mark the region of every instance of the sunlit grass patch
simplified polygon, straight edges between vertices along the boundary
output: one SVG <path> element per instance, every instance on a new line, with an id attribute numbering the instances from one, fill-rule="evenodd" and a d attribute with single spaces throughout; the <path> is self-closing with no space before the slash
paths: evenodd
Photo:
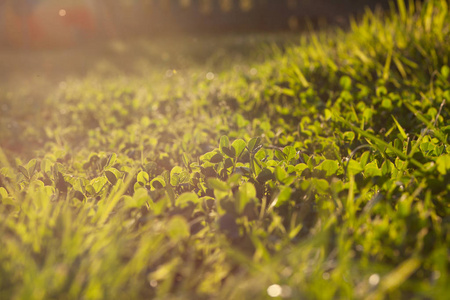
<path id="1" fill-rule="evenodd" d="M 7 299 L 173 299 L 260 299 L 278 297 L 289 299 L 390 298 L 444 299 L 449 291 L 448 267 L 450 170 L 449 125 L 450 72 L 449 9 L 446 1 L 428 1 L 407 7 L 399 0 L 399 12 L 385 15 L 369 12 L 348 31 L 321 31 L 302 37 L 298 44 L 284 48 L 273 46 L 262 61 L 251 61 L 238 67 L 206 68 L 162 68 L 142 74 L 106 76 L 101 71 L 69 80 L 40 102 L 42 115 L 32 117 L 41 127 L 27 129 L 27 135 L 38 140 L 27 159 L 10 148 L 0 152 L 0 295 Z M 25 147 L 27 139 L 10 134 L 8 138 Z M 27 116 L 27 107 L 8 118 Z"/>

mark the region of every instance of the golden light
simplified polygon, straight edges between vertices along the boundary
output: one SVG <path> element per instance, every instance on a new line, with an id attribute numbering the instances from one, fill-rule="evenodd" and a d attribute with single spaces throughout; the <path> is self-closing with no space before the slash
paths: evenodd
<path id="1" fill-rule="evenodd" d="M 59 16 L 63 17 L 66 16 L 67 13 L 65 9 L 60 9 L 59 12 Z"/>

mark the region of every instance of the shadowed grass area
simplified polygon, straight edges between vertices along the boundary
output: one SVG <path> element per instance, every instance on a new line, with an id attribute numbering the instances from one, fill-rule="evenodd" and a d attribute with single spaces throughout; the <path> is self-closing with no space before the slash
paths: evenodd
<path id="1" fill-rule="evenodd" d="M 39 59 L 30 70 L 29 85 L 11 76 L 2 87 L 8 115 L 1 119 L 0 184 L 0 298 L 25 299 L 262 299 L 278 297 L 289 299 L 431 299 L 445 299 L 449 291 L 449 213 L 450 171 L 449 124 L 450 72 L 449 9 L 447 1 L 431 1 L 407 7 L 398 0 L 398 12 L 384 15 L 367 12 L 360 22 L 353 22 L 349 30 L 320 31 L 299 37 L 296 44 L 255 48 L 244 38 L 214 38 L 180 43 L 166 40 L 154 45 L 144 41 L 99 45 L 70 56 L 76 71 L 47 76 L 40 82 L 35 76 L 44 60 Z M 14 86 L 42 87 L 38 92 L 17 90 Z M 83 57 L 83 53 L 103 53 L 111 51 L 101 59 L 96 55 Z M 56 61 L 65 61 L 60 51 Z M 219 51 L 216 40 L 223 43 Z M 6 127 L 16 122 L 18 127 Z"/>

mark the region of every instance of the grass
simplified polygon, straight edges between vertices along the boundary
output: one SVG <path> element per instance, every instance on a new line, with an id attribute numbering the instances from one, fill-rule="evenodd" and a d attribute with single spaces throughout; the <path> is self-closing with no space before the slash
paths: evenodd
<path id="1" fill-rule="evenodd" d="M 256 51 L 245 43 L 248 55 L 238 58 L 240 46 L 232 37 L 223 40 L 223 51 L 201 46 L 204 55 L 198 55 L 199 46 L 161 42 L 160 46 L 139 42 L 82 50 L 90 54 L 108 47 L 114 51 L 100 62 L 91 58 L 83 59 L 83 52 L 55 59 L 72 59 L 79 68 L 67 78 L 56 72 L 37 80 L 33 75 L 42 72 L 42 66 L 32 62 L 26 87 L 19 91 L 21 80 L 8 79 L 2 86 L 2 105 L 0 166 L 0 297 L 4 299 L 263 299 L 275 297 L 289 299 L 445 299 L 449 291 L 449 205 L 450 179 L 449 116 L 450 86 L 449 82 L 450 22 L 448 3 L 442 0 L 406 5 L 398 0 L 399 12 L 383 14 L 368 11 L 361 20 L 352 22 L 350 30 L 323 30 L 300 37 L 296 45 L 272 44 L 255 56 Z M 123 51 L 133 51 L 140 48 L 139 56 L 129 60 Z M 41 53 L 42 57 L 53 59 L 59 55 Z"/>

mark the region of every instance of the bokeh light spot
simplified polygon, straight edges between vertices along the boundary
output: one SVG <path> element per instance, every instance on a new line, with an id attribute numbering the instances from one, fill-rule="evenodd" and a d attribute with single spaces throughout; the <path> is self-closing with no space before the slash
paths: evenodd
<path id="1" fill-rule="evenodd" d="M 285 285 L 283 285 L 282 288 L 281 297 L 286 298 L 290 298 L 292 295 L 292 290 L 289 286 Z"/>
<path id="2" fill-rule="evenodd" d="M 150 280 L 149 285 L 150 283 L 150 286 L 154 288 L 157 287 L 158 283 L 156 280 Z"/>
<path id="3" fill-rule="evenodd" d="M 209 71 L 206 75 L 206 79 L 211 80 L 213 80 L 215 76 L 214 73 L 210 72 Z"/>
<path id="4" fill-rule="evenodd" d="M 171 69 L 170 69 L 166 71 L 165 76 L 168 78 L 172 77 L 174 74 L 173 70 Z"/>
<path id="5" fill-rule="evenodd" d="M 59 12 L 59 16 L 63 17 L 66 16 L 67 13 L 65 9 L 60 9 Z"/>
<path id="6" fill-rule="evenodd" d="M 297 17 L 293 16 L 291 16 L 288 20 L 288 25 L 291 30 L 297 30 L 299 27 L 299 21 Z"/>
<path id="7" fill-rule="evenodd" d="M 293 272 L 292 268 L 288 267 L 287 267 L 283 269 L 281 273 L 282 276 L 287 277 L 291 276 Z"/>
<path id="8" fill-rule="evenodd" d="M 432 274 L 432 280 L 437 280 L 441 277 L 441 273 L 438 271 L 434 271 Z"/>
<path id="9" fill-rule="evenodd" d="M 379 285 L 378 284 L 380 281 L 380 276 L 377 274 L 372 274 L 369 278 L 369 284 L 373 286 Z"/>
<path id="10" fill-rule="evenodd" d="M 270 297 L 277 297 L 281 296 L 282 292 L 282 288 L 281 286 L 277 284 L 273 284 L 267 288 L 267 292 Z"/>

